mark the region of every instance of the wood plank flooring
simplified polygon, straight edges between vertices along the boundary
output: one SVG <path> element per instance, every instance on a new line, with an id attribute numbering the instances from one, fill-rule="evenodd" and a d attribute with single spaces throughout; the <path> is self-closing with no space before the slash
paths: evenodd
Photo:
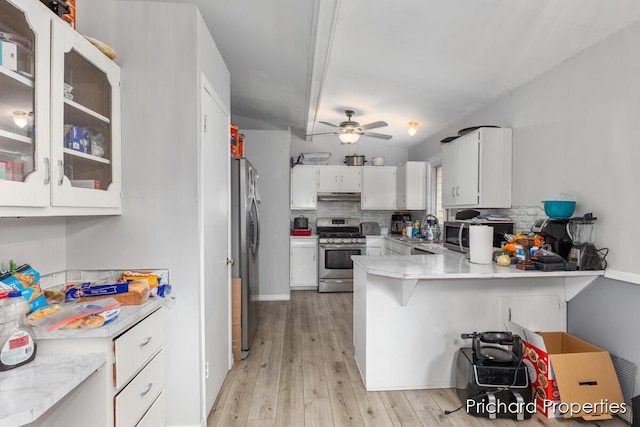
<path id="1" fill-rule="evenodd" d="M 493 426 L 497 427 L 564 426 L 568 427 L 589 426 L 621 427 L 629 425 L 619 418 L 604 422 L 588 422 L 581 420 L 550 420 L 538 415 L 527 421 L 489 420 L 470 416 L 463 410 L 447 415 L 443 411 L 457 408 L 461 404 L 453 389 L 376 392 L 366 392 L 354 360 L 352 338 L 352 293 L 319 293 L 311 291 L 293 291 L 290 301 L 260 303 L 260 320 L 251 352 L 245 360 L 237 362 L 228 374 L 222 389 L 208 418 L 207 427 L 221 426 L 271 427 L 282 426 L 296 427 L 389 426 L 425 427 L 434 426 Z"/>

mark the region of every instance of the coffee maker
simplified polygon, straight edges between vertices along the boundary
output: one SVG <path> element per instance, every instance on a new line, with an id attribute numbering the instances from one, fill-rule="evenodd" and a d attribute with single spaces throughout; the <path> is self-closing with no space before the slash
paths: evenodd
<path id="1" fill-rule="evenodd" d="M 597 218 L 591 213 L 587 213 L 582 217 L 571 218 L 567 225 L 567 233 L 573 244 L 568 255 L 568 260 L 575 262 L 578 270 L 597 270 L 602 269 L 603 259 L 594 244 L 595 240 L 595 226 Z"/>
<path id="2" fill-rule="evenodd" d="M 410 214 L 407 212 L 396 212 L 391 216 L 390 234 L 401 235 L 407 223 L 411 223 L 412 222 Z"/>
<path id="3" fill-rule="evenodd" d="M 567 231 L 567 224 L 569 223 L 569 219 L 555 219 L 546 218 L 544 219 L 537 219 L 531 229 L 532 232 L 540 234 L 544 239 L 544 243 L 550 245 L 551 251 L 561 256 L 563 259 L 568 260 L 569 253 L 573 244 L 571 239 Z"/>

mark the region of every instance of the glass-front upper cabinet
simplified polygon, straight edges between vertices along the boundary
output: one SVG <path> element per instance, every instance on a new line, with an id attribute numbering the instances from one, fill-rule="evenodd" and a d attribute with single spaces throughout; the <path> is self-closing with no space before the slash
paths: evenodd
<path id="1" fill-rule="evenodd" d="M 52 205 L 71 207 L 120 208 L 121 204 L 120 157 L 120 67 L 62 21 L 53 20 L 52 25 L 51 99 L 52 145 Z"/>
<path id="2" fill-rule="evenodd" d="M 10 0 L 0 0 L 0 205 L 5 206 L 42 207 L 50 205 L 49 182 L 49 154 L 50 128 L 49 114 L 50 70 L 50 16 L 38 1 Z"/>

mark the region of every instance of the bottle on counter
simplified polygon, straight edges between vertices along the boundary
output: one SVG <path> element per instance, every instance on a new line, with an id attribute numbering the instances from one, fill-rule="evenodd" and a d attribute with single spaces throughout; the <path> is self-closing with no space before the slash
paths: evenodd
<path id="1" fill-rule="evenodd" d="M 34 360 L 36 353 L 36 345 L 33 332 L 31 328 L 27 323 L 25 314 L 27 309 L 27 301 L 22 295 L 20 291 L 12 291 L 7 294 L 0 294 L 0 371 L 4 371 L 19 367 Z"/>

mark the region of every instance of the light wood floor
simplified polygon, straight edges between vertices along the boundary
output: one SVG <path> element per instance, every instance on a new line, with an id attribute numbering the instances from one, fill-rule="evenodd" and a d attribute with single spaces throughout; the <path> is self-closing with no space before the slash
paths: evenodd
<path id="1" fill-rule="evenodd" d="M 378 392 L 366 392 L 353 357 L 352 332 L 352 293 L 327 294 L 308 291 L 293 291 L 289 302 L 260 302 L 260 321 L 250 354 L 245 360 L 236 362 L 227 377 L 208 420 L 208 427 L 246 426 L 251 427 L 284 426 L 300 427 L 349 426 L 495 426 L 499 427 L 520 426 L 597 426 L 616 427 L 629 425 L 620 419 L 599 423 L 573 420 L 550 420 L 538 415 L 527 421 L 489 420 L 470 416 L 463 410 L 445 416 L 443 411 L 457 408 L 460 403 L 453 389 Z"/>

